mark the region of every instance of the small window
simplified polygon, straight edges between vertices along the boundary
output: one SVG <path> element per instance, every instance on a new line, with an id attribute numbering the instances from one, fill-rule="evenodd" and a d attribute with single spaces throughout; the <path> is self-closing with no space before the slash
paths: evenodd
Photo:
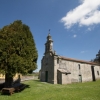
<path id="1" fill-rule="evenodd" d="M 57 60 L 57 64 L 59 64 L 59 57 Z"/>
<path id="2" fill-rule="evenodd" d="M 78 64 L 79 69 L 80 71 L 80 64 Z"/>
<path id="3" fill-rule="evenodd" d="M 97 75 L 99 75 L 99 71 L 97 71 Z"/>

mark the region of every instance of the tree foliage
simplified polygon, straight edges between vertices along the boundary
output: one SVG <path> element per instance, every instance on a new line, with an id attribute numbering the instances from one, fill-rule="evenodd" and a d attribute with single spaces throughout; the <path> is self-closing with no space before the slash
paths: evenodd
<path id="1" fill-rule="evenodd" d="M 94 62 L 98 63 L 99 65 L 100 63 L 100 49 L 97 55 L 96 53 L 96 59 L 95 57 Z"/>
<path id="2" fill-rule="evenodd" d="M 36 48 L 34 39 L 30 30 L 28 26 L 22 23 L 21 20 L 16 20 L 18 21 L 15 21 L 9 25 L 5 26 L 1 29 L 0 30 L 0 71 L 4 73 L 5 74 L 9 75 L 9 77 L 13 77 L 16 73 L 20 73 L 24 74 L 36 69 L 37 67 L 37 61 L 38 55 L 37 50 Z"/>

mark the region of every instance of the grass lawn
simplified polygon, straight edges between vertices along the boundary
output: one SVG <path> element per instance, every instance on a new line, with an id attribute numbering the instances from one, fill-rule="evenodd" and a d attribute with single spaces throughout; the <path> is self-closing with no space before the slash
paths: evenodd
<path id="1" fill-rule="evenodd" d="M 1 95 L 0 93 L 0 100 L 100 100 L 100 80 L 99 80 L 95 82 L 78 83 L 75 84 L 63 85 L 58 84 L 56 85 L 43 82 L 41 82 L 38 80 L 33 80 L 29 81 L 26 81 L 23 83 L 29 85 L 29 88 L 27 88 L 22 91 L 18 93 L 15 93 L 11 96 L 5 95 Z"/>

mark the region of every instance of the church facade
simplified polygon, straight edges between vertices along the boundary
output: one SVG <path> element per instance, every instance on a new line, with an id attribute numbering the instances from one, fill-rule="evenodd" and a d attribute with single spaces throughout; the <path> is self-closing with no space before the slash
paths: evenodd
<path id="1" fill-rule="evenodd" d="M 54 84 L 69 84 L 79 82 L 95 81 L 99 79 L 100 79 L 100 66 L 98 64 L 91 62 L 80 60 L 69 58 L 64 57 L 56 54 L 54 50 L 53 49 L 53 41 L 50 35 L 51 34 L 48 34 L 46 43 L 45 44 L 45 52 L 43 57 L 41 61 L 41 68 L 40 77 L 40 81 L 45 82 L 46 82 Z"/>

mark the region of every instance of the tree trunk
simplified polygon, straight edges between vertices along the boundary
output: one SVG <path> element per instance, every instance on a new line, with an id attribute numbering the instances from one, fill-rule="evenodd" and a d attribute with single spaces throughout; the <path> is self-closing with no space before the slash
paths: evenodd
<path id="1" fill-rule="evenodd" d="M 13 76 L 10 76 L 7 72 L 5 75 L 5 88 L 9 88 L 13 87 Z"/>

